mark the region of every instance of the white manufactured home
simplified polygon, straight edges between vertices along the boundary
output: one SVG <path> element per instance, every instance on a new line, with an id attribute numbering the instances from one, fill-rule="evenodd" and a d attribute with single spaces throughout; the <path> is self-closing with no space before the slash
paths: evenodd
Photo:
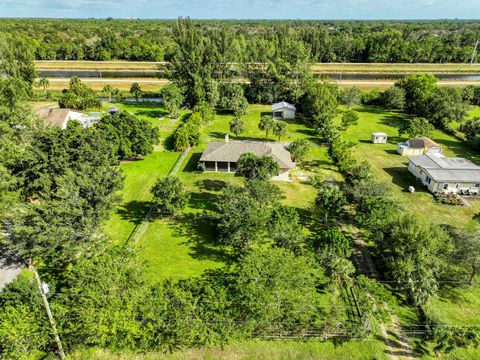
<path id="1" fill-rule="evenodd" d="M 272 110 L 273 116 L 274 118 L 283 119 L 293 119 L 295 118 L 296 108 L 293 104 L 290 104 L 284 101 L 281 102 L 277 103 L 276 103 L 272 105 Z"/>
<path id="2" fill-rule="evenodd" d="M 463 194 L 480 194 L 480 167 L 466 159 L 460 158 L 448 158 L 439 153 L 426 153 L 422 155 L 411 157 L 409 160 L 408 170 L 432 193 Z"/>

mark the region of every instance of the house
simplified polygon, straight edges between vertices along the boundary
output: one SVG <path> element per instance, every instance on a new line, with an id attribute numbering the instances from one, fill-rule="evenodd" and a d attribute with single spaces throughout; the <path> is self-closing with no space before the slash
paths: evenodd
<path id="1" fill-rule="evenodd" d="M 276 103 L 271 106 L 273 114 L 273 117 L 279 119 L 294 119 L 295 117 L 296 108 L 295 106 L 284 101 L 281 102 L 277 103 Z"/>
<path id="2" fill-rule="evenodd" d="M 58 127 L 62 129 L 66 129 L 68 121 L 76 121 L 80 123 L 85 128 L 89 127 L 97 123 L 101 120 L 101 113 L 97 112 L 93 112 L 88 115 L 74 110 L 68 109 L 61 109 L 41 108 L 36 111 L 36 115 L 43 119 L 44 126 L 53 126 Z"/>
<path id="3" fill-rule="evenodd" d="M 466 159 L 460 158 L 448 158 L 439 153 L 434 153 L 428 152 L 421 155 L 411 157 L 409 160 L 408 170 L 424 185 L 428 188 L 428 190 L 434 193 L 478 194 L 480 189 L 480 167 Z"/>
<path id="4" fill-rule="evenodd" d="M 387 134 L 383 132 L 373 132 L 371 135 L 371 142 L 375 144 L 383 144 L 387 142 L 387 138 L 388 138 Z"/>
<path id="5" fill-rule="evenodd" d="M 65 129 L 67 126 L 68 121 L 78 121 L 84 125 L 85 114 L 69 109 L 60 109 L 42 108 L 37 110 L 36 114 L 41 118 L 42 118 L 45 126 L 53 126 Z"/>
<path id="6" fill-rule="evenodd" d="M 441 146 L 432 140 L 426 137 L 421 137 L 416 139 L 410 139 L 403 143 L 398 143 L 397 147 L 397 151 L 400 155 L 405 156 L 414 156 L 421 155 L 428 152 L 433 153 L 441 153 L 442 151 Z"/>
<path id="7" fill-rule="evenodd" d="M 287 143 L 275 143 L 255 141 L 228 141 L 228 135 L 224 142 L 217 142 L 209 143 L 203 153 L 199 161 L 204 164 L 206 171 L 217 172 L 227 172 L 232 173 L 236 171 L 236 166 L 239 159 L 242 154 L 250 152 L 258 156 L 270 156 L 278 163 L 280 170 L 279 175 L 273 180 L 288 180 L 288 171 L 296 167 L 291 158 Z"/>

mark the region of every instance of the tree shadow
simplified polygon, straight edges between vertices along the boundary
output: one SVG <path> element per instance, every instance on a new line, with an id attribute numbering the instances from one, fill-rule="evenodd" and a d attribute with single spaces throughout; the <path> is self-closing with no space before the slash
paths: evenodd
<path id="1" fill-rule="evenodd" d="M 156 108 L 158 109 L 144 110 L 139 110 L 135 111 L 135 115 L 140 116 L 146 116 L 152 118 L 159 118 L 168 115 L 168 112 L 163 109 L 160 109 Z"/>
<path id="2" fill-rule="evenodd" d="M 232 141 L 276 141 L 271 139 L 265 140 L 265 138 L 251 137 L 245 136 L 239 135 L 241 136 L 231 137 Z M 209 131 L 209 136 L 220 141 L 224 141 L 226 133 L 225 132 L 211 131 L 210 133 Z"/>
<path id="3" fill-rule="evenodd" d="M 203 213 L 188 213 L 183 215 L 174 230 L 174 235 L 186 238 L 184 244 L 189 245 L 191 252 L 189 255 L 193 258 L 199 260 L 210 260 L 222 262 L 229 264 L 236 260 L 226 247 L 219 245 L 216 238 L 216 220 L 205 212 Z"/>
<path id="4" fill-rule="evenodd" d="M 200 152 L 195 152 L 190 156 L 187 163 L 184 167 L 182 171 L 183 172 L 194 172 L 198 171 L 198 163 L 201 157 L 202 153 Z"/>
<path id="5" fill-rule="evenodd" d="M 416 192 L 428 193 L 428 192 L 421 183 L 417 181 L 413 175 L 408 171 L 407 167 L 388 167 L 382 169 L 389 174 L 392 178 L 392 182 L 403 189 L 403 192 L 408 192 L 408 186 L 414 186 Z"/>
<path id="6" fill-rule="evenodd" d="M 215 203 L 218 198 L 218 195 L 208 192 L 194 192 L 190 193 L 189 202 L 189 207 L 196 209 L 202 210 L 206 210 L 215 211 L 216 209 Z"/>
<path id="7" fill-rule="evenodd" d="M 224 181 L 220 180 L 207 179 L 203 179 L 195 182 L 195 184 L 199 189 L 204 190 L 211 191 L 215 191 L 217 192 L 223 190 L 227 185 L 228 184 Z"/>
<path id="8" fill-rule="evenodd" d="M 122 204 L 117 208 L 116 212 L 120 215 L 122 220 L 126 220 L 136 225 L 141 223 L 146 213 L 149 209 L 152 203 L 145 201 L 141 201 L 133 200 Z"/>

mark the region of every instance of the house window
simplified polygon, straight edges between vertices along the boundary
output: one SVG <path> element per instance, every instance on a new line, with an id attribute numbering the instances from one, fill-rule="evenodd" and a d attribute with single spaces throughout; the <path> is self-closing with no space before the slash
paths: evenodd
<path id="1" fill-rule="evenodd" d="M 228 162 L 217 162 L 217 171 L 220 172 L 228 172 Z"/>
<path id="2" fill-rule="evenodd" d="M 426 182 L 429 184 L 430 184 L 432 179 L 431 178 L 427 176 L 426 178 Z"/>
<path id="3" fill-rule="evenodd" d="M 283 112 L 281 111 L 275 111 L 273 114 L 274 117 L 277 118 L 282 118 L 283 116 Z"/>
<path id="4" fill-rule="evenodd" d="M 206 171 L 213 171 L 217 170 L 215 168 L 215 162 L 214 162 L 209 161 L 205 162 L 205 165 Z"/>
<path id="5" fill-rule="evenodd" d="M 480 188 L 480 184 L 475 184 L 474 187 L 476 188 Z"/>
<path id="6" fill-rule="evenodd" d="M 441 189 L 446 190 L 447 190 L 449 186 L 449 185 L 450 184 L 446 183 L 444 185 L 443 183 L 443 188 Z"/>

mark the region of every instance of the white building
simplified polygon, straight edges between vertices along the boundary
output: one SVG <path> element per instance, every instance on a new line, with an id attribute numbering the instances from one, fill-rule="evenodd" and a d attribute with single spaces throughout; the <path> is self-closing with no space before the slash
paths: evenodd
<path id="1" fill-rule="evenodd" d="M 295 117 L 296 108 L 295 106 L 284 101 L 278 103 L 276 103 L 271 106 L 274 118 L 287 119 L 294 119 Z"/>
<path id="2" fill-rule="evenodd" d="M 71 109 L 61 109 L 41 108 L 35 113 L 41 118 L 43 118 L 43 122 L 45 126 L 53 126 L 58 127 L 62 129 L 66 129 L 68 121 L 76 121 L 83 125 L 82 126 L 86 128 L 91 126 L 97 123 L 101 118 L 101 113 L 92 113 L 88 115 Z"/>
<path id="3" fill-rule="evenodd" d="M 384 144 L 387 142 L 387 138 L 388 138 L 387 134 L 383 132 L 373 132 L 371 135 L 371 142 L 375 144 Z"/>
<path id="4" fill-rule="evenodd" d="M 439 153 L 425 153 L 425 154 L 409 158 L 408 170 L 424 185 L 433 193 L 474 194 L 478 194 L 480 190 L 480 167 L 474 164 L 468 160 L 463 158 L 448 158 Z"/>
<path id="5" fill-rule="evenodd" d="M 426 137 L 423 137 L 415 139 L 411 139 L 403 143 L 398 143 L 397 148 L 397 153 L 403 156 L 414 156 L 421 155 L 428 152 L 433 153 L 441 153 L 442 151 L 441 146 L 432 140 Z"/>

